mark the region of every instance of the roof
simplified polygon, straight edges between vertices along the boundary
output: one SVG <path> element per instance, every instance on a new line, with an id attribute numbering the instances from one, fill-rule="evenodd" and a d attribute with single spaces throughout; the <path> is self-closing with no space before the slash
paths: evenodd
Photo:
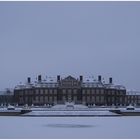
<path id="1" fill-rule="evenodd" d="M 47 78 L 43 80 L 43 82 L 50 83 L 57 83 L 57 78 L 55 77 L 45 77 Z"/>
<path id="2" fill-rule="evenodd" d="M 9 90 L 4 90 L 6 91 L 0 91 L 0 95 L 13 95 L 13 91 Z"/>
<path id="3" fill-rule="evenodd" d="M 92 76 L 90 77 L 83 77 L 83 81 L 81 87 L 87 87 L 91 88 L 89 87 L 93 88 L 91 87 L 95 88 L 93 87 L 105 88 L 112 89 L 125 90 L 126 88 L 124 86 L 120 85 L 114 85 L 112 82 L 111 84 L 109 83 L 106 84 L 104 80 L 104 79 L 101 81 L 99 81 Z M 58 87 L 59 83 L 57 81 L 57 77 L 54 77 L 46 76 L 46 78 L 41 81 L 36 81 L 31 83 L 21 84 L 16 86 L 15 89 L 33 88 L 34 87 L 46 87 L 53 88 Z M 80 82 L 80 79 L 78 78 L 74 78 L 73 76 L 69 75 L 69 76 L 62 78 L 61 79 L 62 82 L 69 81 L 75 81 Z"/>
<path id="4" fill-rule="evenodd" d="M 62 80 L 67 81 L 71 80 L 75 81 L 77 80 L 73 77 L 69 75 L 70 76 L 68 76 Z"/>
<path id="5" fill-rule="evenodd" d="M 83 77 L 83 82 L 86 83 L 92 83 L 98 81 L 92 77 Z"/>
<path id="6" fill-rule="evenodd" d="M 109 89 L 113 89 L 124 90 L 126 89 L 124 86 L 120 85 L 109 84 L 105 84 L 105 87 Z"/>
<path id="7" fill-rule="evenodd" d="M 4 95 L 5 93 L 5 91 L 0 91 L 0 95 Z"/>
<path id="8" fill-rule="evenodd" d="M 82 87 L 100 87 L 98 88 L 106 87 L 100 82 L 86 82 L 82 84 Z"/>
<path id="9" fill-rule="evenodd" d="M 125 94 L 130 95 L 140 95 L 140 91 L 127 91 L 127 93 Z"/>

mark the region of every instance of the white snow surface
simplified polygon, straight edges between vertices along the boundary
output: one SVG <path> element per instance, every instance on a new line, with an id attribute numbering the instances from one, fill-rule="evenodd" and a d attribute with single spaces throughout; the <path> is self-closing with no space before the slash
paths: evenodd
<path id="1" fill-rule="evenodd" d="M 58 139 L 67 138 L 78 138 L 83 139 L 83 138 L 87 139 L 92 138 L 92 139 L 96 138 L 113 139 L 121 139 L 119 138 L 133 139 L 140 138 L 140 132 L 139 134 L 140 127 L 139 123 L 140 117 L 136 116 L 132 117 L 8 117 L 0 116 L 0 123 L 1 127 L 0 132 L 0 138 L 3 139 L 7 138 L 8 139 L 14 138 L 15 139 L 27 138 L 30 139 L 30 138 L 34 139 L 38 138 L 39 139 L 44 138 L 49 139 L 53 138 Z"/>
<path id="2" fill-rule="evenodd" d="M 96 116 L 102 116 L 106 115 L 110 116 L 111 115 L 116 115 L 114 116 L 118 115 L 118 114 L 107 111 L 33 111 L 25 114 L 23 114 L 24 117 L 24 115 L 28 116 L 26 115 L 31 116 L 54 116 L 52 115 L 56 116 L 60 115 L 61 116 L 65 116 L 70 115 L 74 116 L 77 115 L 75 116 L 79 115 L 78 116 L 82 115 L 80 116 L 84 115 L 89 116 L 87 115 L 91 116 L 89 115 Z"/>
<path id="3" fill-rule="evenodd" d="M 80 110 L 84 109 L 88 109 L 88 107 L 84 105 L 79 105 L 81 104 L 77 105 L 79 104 L 76 105 L 71 103 L 70 105 L 70 103 L 68 104 L 61 105 L 59 104 L 51 107 L 53 108 L 50 109 L 57 110 L 55 109 L 60 110 L 68 109 L 68 105 L 73 107 L 73 109 L 77 109 Z"/>

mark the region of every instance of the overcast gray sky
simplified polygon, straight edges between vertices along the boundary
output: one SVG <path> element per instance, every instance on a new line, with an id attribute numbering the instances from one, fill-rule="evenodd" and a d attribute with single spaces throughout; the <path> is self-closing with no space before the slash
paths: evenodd
<path id="1" fill-rule="evenodd" d="M 0 2 L 0 90 L 1 90 L 7 87 L 13 87 L 20 82 L 24 82 L 29 75 L 34 78 L 39 74 L 51 76 L 55 76 L 59 74 L 64 76 L 69 75 L 80 77 L 78 75 L 90 76 L 92 75 L 96 77 L 100 74 L 107 80 L 111 75 L 116 84 L 123 84 L 127 89 L 140 90 L 140 12 L 140 2 Z"/>

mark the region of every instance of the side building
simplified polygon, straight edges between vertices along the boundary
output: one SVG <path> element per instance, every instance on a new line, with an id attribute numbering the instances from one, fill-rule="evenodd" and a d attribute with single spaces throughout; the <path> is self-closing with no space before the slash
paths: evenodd
<path id="1" fill-rule="evenodd" d="M 128 105 L 131 104 L 136 106 L 140 106 L 140 92 L 138 91 L 127 91 L 125 98 L 125 102 L 127 106 Z"/>
<path id="2" fill-rule="evenodd" d="M 9 104 L 14 104 L 14 94 L 12 89 L 7 89 L 4 91 L 0 91 L 0 106 L 7 106 Z"/>
<path id="3" fill-rule="evenodd" d="M 117 106 L 121 105 L 125 105 L 126 95 L 126 89 L 124 86 L 120 85 L 114 85 L 112 79 L 113 78 L 109 78 L 109 82 L 105 83 L 102 79 L 103 78 L 99 75 L 97 80 L 93 79 L 94 78 L 87 79 L 83 78 L 83 76 L 78 77 L 80 78 L 75 78 L 71 76 L 68 76 L 64 78 L 62 78 L 58 75 L 56 78 L 52 79 L 46 78 L 48 79 L 42 80 L 42 78 L 40 74 L 37 81 L 33 83 L 30 77 L 28 77 L 27 82 L 26 84 L 16 86 L 14 90 L 14 103 L 21 105 L 26 105 L 24 104 L 33 105 L 31 104 L 38 105 L 49 105 L 64 104 L 67 102 L 73 102 L 76 104 L 83 104 L 89 106 L 99 105 L 100 106 L 109 106 L 113 105 Z"/>

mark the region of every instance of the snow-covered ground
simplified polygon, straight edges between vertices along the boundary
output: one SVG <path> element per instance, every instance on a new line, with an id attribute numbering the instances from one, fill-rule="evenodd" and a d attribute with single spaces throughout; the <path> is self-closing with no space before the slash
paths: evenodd
<path id="1" fill-rule="evenodd" d="M 139 134 L 140 127 L 139 123 L 140 121 L 140 117 L 88 117 L 6 117 L 0 116 L 0 128 L 1 126 L 0 133 L 0 138 L 15 138 L 13 139 L 20 138 L 34 138 L 32 139 L 41 138 L 81 138 L 79 139 L 86 138 L 113 138 L 111 139 L 120 138 L 127 138 L 125 139 L 134 138 L 140 138 L 140 132 Z"/>
<path id="2" fill-rule="evenodd" d="M 103 111 L 33 111 L 22 115 L 25 116 L 117 116 L 120 115 L 112 112 L 110 112 L 107 110 Z"/>

